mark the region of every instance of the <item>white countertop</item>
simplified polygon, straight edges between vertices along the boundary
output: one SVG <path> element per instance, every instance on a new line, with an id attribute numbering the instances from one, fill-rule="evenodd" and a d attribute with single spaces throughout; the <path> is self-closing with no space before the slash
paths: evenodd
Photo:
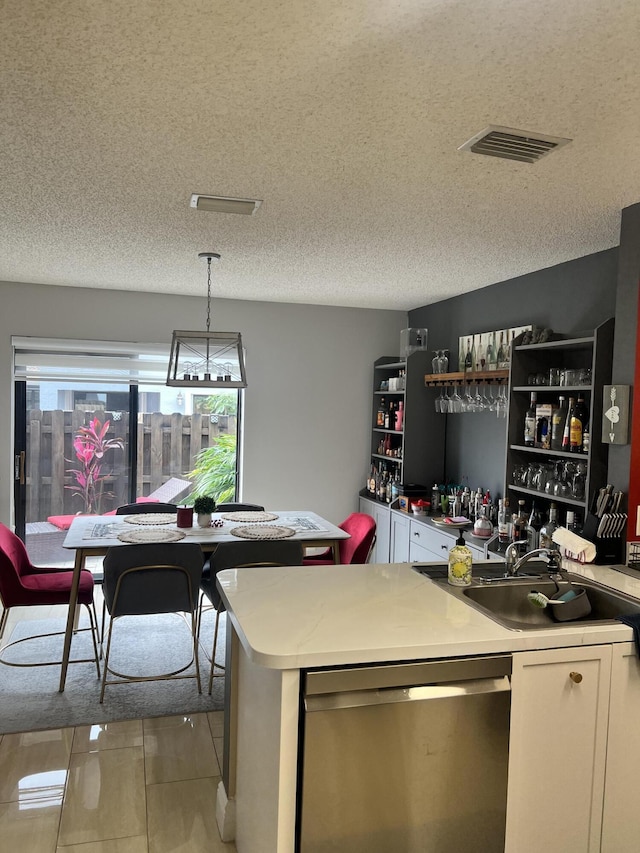
<path id="1" fill-rule="evenodd" d="M 632 629 L 620 623 L 590 626 L 573 623 L 547 630 L 515 631 L 506 629 L 413 570 L 410 563 L 300 567 L 245 568 L 220 572 L 217 577 L 231 619 L 249 659 L 262 666 L 275 669 L 293 669 L 369 662 L 406 660 L 632 641 Z M 568 564 L 566 568 L 640 599 L 640 581 L 605 566 Z"/>

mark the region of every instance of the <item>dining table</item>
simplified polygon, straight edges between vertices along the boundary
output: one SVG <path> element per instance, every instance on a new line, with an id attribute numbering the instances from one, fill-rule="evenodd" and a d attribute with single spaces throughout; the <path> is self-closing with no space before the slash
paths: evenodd
<path id="1" fill-rule="evenodd" d="M 205 554 L 212 554 L 219 543 L 248 539 L 291 538 L 302 542 L 305 548 L 331 548 L 335 564 L 339 563 L 339 542 L 350 537 L 348 533 L 311 510 L 269 510 L 263 513 L 213 513 L 210 526 L 200 527 L 195 518 L 191 527 L 177 527 L 177 514 L 144 513 L 133 515 L 92 515 L 78 516 L 73 519 L 63 543 L 64 548 L 76 551 L 64 641 L 59 688 L 59 692 L 64 692 L 74 629 L 80 576 L 88 557 L 105 556 L 109 549 L 136 541 L 141 543 L 172 541 L 199 544 Z M 273 528 L 284 528 L 284 533 L 274 535 Z"/>

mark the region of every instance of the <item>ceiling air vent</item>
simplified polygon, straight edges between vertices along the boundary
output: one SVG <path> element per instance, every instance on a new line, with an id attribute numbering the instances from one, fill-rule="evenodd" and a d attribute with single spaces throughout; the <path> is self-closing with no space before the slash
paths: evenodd
<path id="1" fill-rule="evenodd" d="M 458 148 L 459 151 L 469 151 L 479 154 L 530 163 L 534 163 L 553 151 L 572 141 L 571 139 L 555 137 L 543 134 L 520 130 L 512 128 L 490 125 Z"/>

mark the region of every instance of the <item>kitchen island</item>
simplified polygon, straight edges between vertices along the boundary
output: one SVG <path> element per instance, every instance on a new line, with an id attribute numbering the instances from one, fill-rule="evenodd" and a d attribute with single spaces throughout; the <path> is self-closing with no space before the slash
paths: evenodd
<path id="1" fill-rule="evenodd" d="M 640 734 L 636 723 L 640 710 L 640 671 L 630 628 L 618 622 L 590 626 L 573 623 L 546 630 L 512 631 L 473 609 L 403 563 L 366 565 L 252 569 L 220 572 L 218 579 L 229 616 L 230 703 L 225 748 L 225 778 L 218 791 L 217 821 L 225 841 L 235 838 L 238 853 L 291 853 L 295 850 L 301 692 L 305 672 L 319 668 L 510 654 L 512 661 L 506 850 L 512 853 L 541 850 L 541 836 L 534 828 L 537 821 L 544 825 L 545 851 L 637 851 L 640 826 L 632 785 L 640 755 Z M 569 565 L 570 569 L 640 599 L 640 580 L 605 567 Z"/>

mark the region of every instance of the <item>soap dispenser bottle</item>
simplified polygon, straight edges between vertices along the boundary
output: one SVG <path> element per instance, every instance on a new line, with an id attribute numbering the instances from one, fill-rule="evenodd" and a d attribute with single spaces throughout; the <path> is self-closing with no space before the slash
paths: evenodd
<path id="1" fill-rule="evenodd" d="M 470 586 L 472 577 L 472 553 L 469 547 L 465 543 L 464 537 L 461 531 L 455 545 L 449 550 L 448 569 L 448 583 L 455 586 Z"/>

